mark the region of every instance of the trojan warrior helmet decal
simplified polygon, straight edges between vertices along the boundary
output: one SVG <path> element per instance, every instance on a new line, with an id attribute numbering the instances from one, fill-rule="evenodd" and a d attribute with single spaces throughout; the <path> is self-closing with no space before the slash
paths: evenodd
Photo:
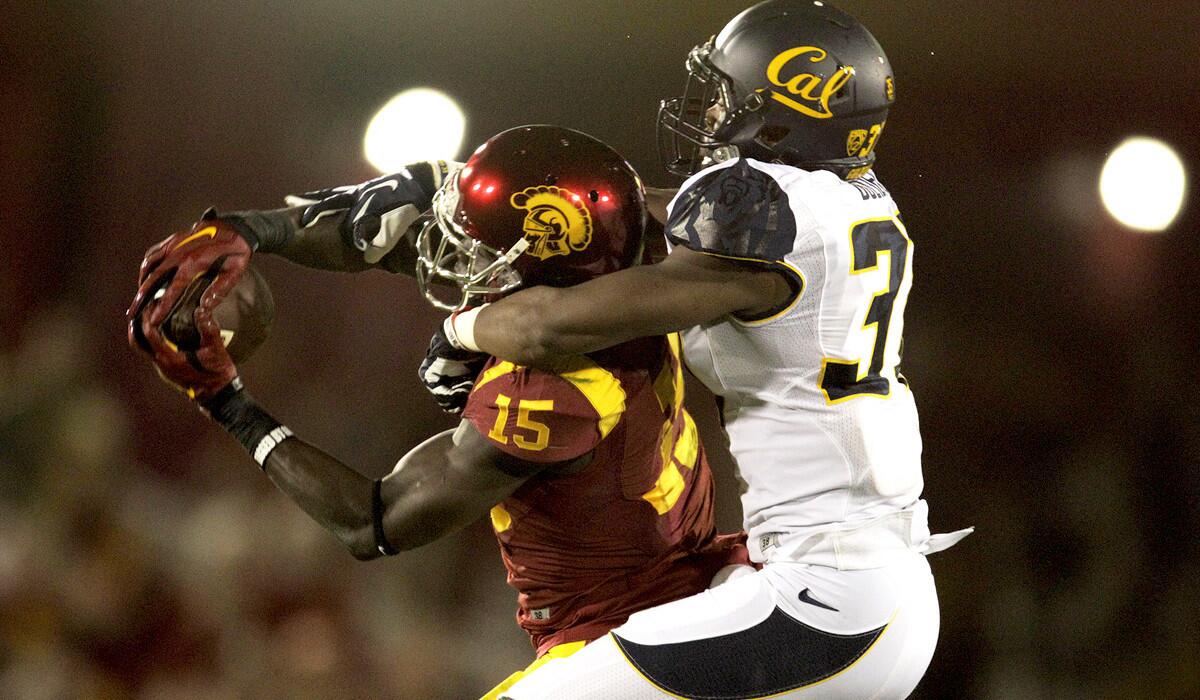
<path id="1" fill-rule="evenodd" d="M 622 156 L 608 145 L 584 133 L 553 125 L 526 125 L 500 132 L 477 149 L 460 171 L 448 178 L 432 199 L 432 220 L 418 232 L 416 278 L 423 295 L 439 309 L 454 311 L 492 301 L 519 288 L 545 285 L 565 288 L 634 265 L 640 256 L 647 217 L 641 180 Z"/>
<path id="2" fill-rule="evenodd" d="M 530 243 L 525 253 L 544 260 L 557 255 L 566 255 L 574 251 L 583 251 L 591 243 L 593 227 L 592 218 L 581 197 L 565 189 L 553 186 L 529 187 L 511 196 L 510 203 L 515 208 L 528 210 L 522 225 L 526 240 Z"/>

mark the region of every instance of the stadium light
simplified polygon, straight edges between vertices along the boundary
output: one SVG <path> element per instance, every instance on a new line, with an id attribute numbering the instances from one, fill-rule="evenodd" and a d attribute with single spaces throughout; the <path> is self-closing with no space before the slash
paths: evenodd
<path id="1" fill-rule="evenodd" d="M 382 107 L 371 120 L 364 135 L 363 152 L 368 162 L 382 173 L 395 172 L 405 165 L 419 160 L 455 159 L 462 146 L 465 129 L 465 118 L 461 109 L 455 101 L 443 92 L 429 88 L 414 88 L 397 94 Z"/>
<path id="2" fill-rule="evenodd" d="M 1183 203 L 1187 177 L 1180 156 L 1168 144 L 1156 139 L 1141 136 L 1127 138 L 1109 155 L 1101 172 L 1099 184 L 1101 198 L 1107 210 L 1119 222 L 1132 229 L 1145 232 L 1159 232 L 1168 228 L 1178 215 Z"/>

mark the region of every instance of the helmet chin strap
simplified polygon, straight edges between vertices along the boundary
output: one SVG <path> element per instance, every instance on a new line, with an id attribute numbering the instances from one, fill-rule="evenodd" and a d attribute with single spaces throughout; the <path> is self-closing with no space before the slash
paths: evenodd
<path id="1" fill-rule="evenodd" d="M 704 150 L 701 161 L 701 165 L 705 167 L 722 162 L 735 159 L 739 157 L 739 150 L 737 146 L 729 145 Z"/>
<path id="2" fill-rule="evenodd" d="M 507 264 L 511 265 L 516 259 L 518 257 L 526 251 L 530 245 L 529 238 L 523 237 L 507 251 L 501 259 Z"/>
<path id="3" fill-rule="evenodd" d="M 503 293 L 511 290 L 519 281 L 519 276 L 513 268 L 512 263 L 530 247 L 530 241 L 523 237 L 503 254 L 495 259 L 483 269 L 473 274 L 470 279 L 460 285 L 461 299 L 458 305 L 454 310 L 460 310 L 467 307 L 475 295 L 494 293 Z M 515 281 L 497 288 L 487 284 L 500 270 L 505 268 L 514 275 Z M 476 240 L 477 245 L 482 245 Z"/>

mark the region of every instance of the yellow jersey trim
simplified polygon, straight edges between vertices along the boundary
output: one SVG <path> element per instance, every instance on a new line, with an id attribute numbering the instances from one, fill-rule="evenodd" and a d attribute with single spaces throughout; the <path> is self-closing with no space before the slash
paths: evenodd
<path id="1" fill-rule="evenodd" d="M 488 383 L 498 378 L 514 372 L 517 368 L 515 364 L 509 361 L 502 361 L 485 371 L 484 371 L 475 385 L 474 390 L 477 390 Z"/>
<path id="2" fill-rule="evenodd" d="M 663 366 L 653 384 L 654 393 L 661 412 L 666 416 L 673 415 L 676 403 L 676 391 L 675 368 L 671 361 L 666 361 Z"/>
<path id="3" fill-rule="evenodd" d="M 560 363 L 555 369 L 555 373 L 569 382 L 582 393 L 599 415 L 598 428 L 602 440 L 615 428 L 626 408 L 626 393 L 620 382 L 613 373 L 601 367 L 587 357 L 577 356 Z"/>
<path id="4" fill-rule="evenodd" d="M 670 511 L 682 495 L 686 485 L 681 468 L 694 469 L 699 453 L 699 445 L 696 425 L 689 413 L 685 409 L 682 413 L 684 424 L 676 441 L 672 444 L 670 434 L 674 425 L 673 421 L 668 421 L 664 425 L 660 448 L 660 456 L 663 466 L 662 470 L 653 487 L 640 497 L 647 501 L 660 516 Z"/>
<path id="5" fill-rule="evenodd" d="M 508 511 L 504 508 L 502 504 L 498 504 L 490 510 L 490 518 L 495 532 L 501 533 L 509 529 L 512 525 L 512 518 Z"/>

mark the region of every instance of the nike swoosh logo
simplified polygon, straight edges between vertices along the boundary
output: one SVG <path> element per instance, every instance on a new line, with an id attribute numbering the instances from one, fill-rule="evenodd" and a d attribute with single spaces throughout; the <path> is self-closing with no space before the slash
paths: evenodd
<path id="1" fill-rule="evenodd" d="M 394 179 L 390 179 L 372 186 L 363 192 L 368 192 L 372 190 L 383 188 L 385 187 L 394 191 L 398 185 L 398 181 Z"/>
<path id="2" fill-rule="evenodd" d="M 353 224 L 357 224 L 367 213 L 369 205 L 375 194 L 372 192 L 363 203 L 359 211 L 352 221 Z"/>
<path id="3" fill-rule="evenodd" d="M 375 193 L 372 191 L 385 188 L 395 191 L 399 184 L 397 180 L 393 179 L 389 179 L 380 183 L 378 183 L 364 190 L 364 193 L 370 193 L 361 206 L 359 211 L 352 221 L 353 224 L 357 224 L 362 217 L 367 213 L 368 206 Z"/>
<path id="4" fill-rule="evenodd" d="M 810 594 L 810 588 L 806 588 L 799 593 L 799 601 L 835 612 L 839 612 L 839 610 L 816 599 Z"/>
<path id="5" fill-rule="evenodd" d="M 205 236 L 212 238 L 214 238 L 217 230 L 215 226 L 209 226 L 189 236 L 176 245 L 172 250 L 176 250 L 182 247 L 192 241 Z"/>

